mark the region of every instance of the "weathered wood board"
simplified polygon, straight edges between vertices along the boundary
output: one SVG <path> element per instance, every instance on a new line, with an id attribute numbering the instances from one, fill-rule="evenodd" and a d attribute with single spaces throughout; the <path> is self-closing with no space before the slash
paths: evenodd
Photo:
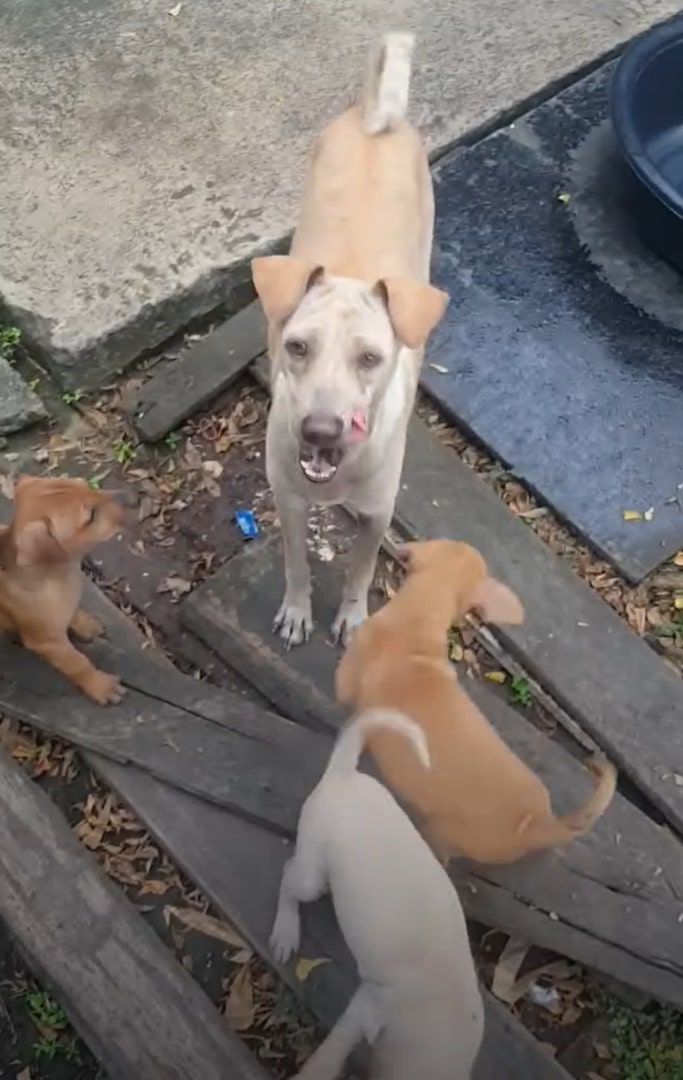
<path id="1" fill-rule="evenodd" d="M 563 953 L 636 986 L 650 994 L 683 1007 L 683 953 L 680 948 L 683 901 L 683 863 L 679 841 L 619 794 L 591 834 L 561 851 L 539 855 L 507 868 L 472 868 L 466 878 L 459 867 L 456 873 L 469 915 Z M 340 722 L 340 712 L 331 704 L 332 678 L 338 655 L 324 637 L 341 583 L 330 564 L 315 564 L 314 615 L 322 628 L 304 648 L 286 652 L 271 631 L 272 614 L 278 605 L 281 586 L 280 539 L 276 536 L 248 549 L 182 602 L 180 618 L 228 663 L 235 664 L 280 711 L 312 717 L 322 694 L 328 700 L 318 719 L 333 727 Z M 545 777 L 559 811 L 578 805 L 590 789 L 588 774 L 568 752 L 539 732 L 486 687 L 472 682 L 472 694 L 509 744 Z"/>
<path id="2" fill-rule="evenodd" d="M 112 1080 L 198 1080 L 265 1080 L 265 1073 L 235 1035 L 231 1034 L 217 1010 L 117 888 L 106 880 L 93 858 L 74 837 L 66 821 L 47 796 L 0 751 L 0 914 L 33 972 L 52 989 L 72 1023 Z"/>
<path id="3" fill-rule="evenodd" d="M 0 643 L 0 710 L 45 732 L 123 763 L 132 763 L 173 786 L 263 822 L 282 833 L 294 832 L 301 803 L 319 777 L 329 752 L 330 739 L 250 704 L 235 693 L 221 692 L 176 672 L 169 676 L 144 663 L 143 654 L 132 657 L 101 642 L 85 649 L 103 669 L 115 672 L 130 689 L 120 704 L 98 708 L 39 658 L 4 639 Z"/>
<path id="4" fill-rule="evenodd" d="M 224 915 L 229 918 L 251 944 L 274 967 L 325 1028 L 331 1026 L 346 1005 L 356 985 L 355 965 L 340 935 L 328 900 L 305 906 L 301 955 L 311 958 L 327 957 L 333 962 L 320 965 L 304 980 L 297 979 L 293 962 L 282 968 L 269 953 L 268 940 L 274 915 L 282 867 L 289 852 L 289 844 L 265 828 L 159 782 L 139 770 L 86 751 L 86 760 L 135 812 L 169 854 Z M 569 1075 L 540 1048 L 531 1035 L 492 996 L 485 992 L 486 1026 L 484 1044 L 474 1072 L 474 1080 L 570 1080 Z M 87 607 L 106 623 L 111 641 L 134 654 L 147 644 L 134 626 L 91 585 L 86 591 Z M 160 666 L 167 675 L 172 669 L 161 652 L 144 649 L 145 662 Z"/>
<path id="5" fill-rule="evenodd" d="M 253 302 L 183 351 L 176 360 L 151 376 L 138 393 L 128 410 L 133 423 L 141 438 L 150 443 L 162 438 L 192 414 L 228 388 L 245 370 L 251 361 L 261 353 L 265 345 L 265 325 L 260 303 Z"/>

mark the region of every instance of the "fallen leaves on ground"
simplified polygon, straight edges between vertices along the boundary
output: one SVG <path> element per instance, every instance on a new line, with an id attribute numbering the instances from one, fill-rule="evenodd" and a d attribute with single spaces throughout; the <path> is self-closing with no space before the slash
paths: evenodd
<path id="1" fill-rule="evenodd" d="M 164 917 L 168 925 L 172 916 L 187 928 L 221 941 L 230 947 L 242 950 L 249 948 L 241 935 L 229 924 L 193 908 L 180 908 L 168 905 L 164 909 Z"/>

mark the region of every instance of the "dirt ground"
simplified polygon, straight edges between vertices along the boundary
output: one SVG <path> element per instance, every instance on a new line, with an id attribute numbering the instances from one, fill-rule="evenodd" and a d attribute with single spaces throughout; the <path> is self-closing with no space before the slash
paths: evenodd
<path id="1" fill-rule="evenodd" d="M 121 414 L 121 402 L 137 386 L 134 378 L 93 400 L 78 396 L 56 403 L 59 421 L 51 430 L 20 437 L 5 449 L 6 466 L 13 472 L 24 470 L 87 476 L 95 486 L 131 485 L 139 498 L 135 519 L 123 540 L 112 541 L 96 553 L 88 569 L 105 591 L 185 671 L 252 696 L 256 693 L 177 624 L 177 601 L 241 549 L 245 542 L 234 520 L 235 509 L 253 509 L 263 534 L 277 525 L 263 470 L 263 441 L 268 399 L 248 378 L 155 449 L 139 446 Z M 216 919 L 203 898 L 172 866 L 129 812 L 98 784 L 72 750 L 6 723 L 0 726 L 0 740 L 60 805 L 79 837 L 128 895 L 276 1078 L 291 1075 L 318 1036 L 312 1022 L 230 926 Z M 632 1009 L 579 966 L 514 941 L 498 931 L 472 925 L 474 951 L 484 979 L 578 1080 L 683 1080 L 680 1019 L 650 1005 L 645 1012 Z M 636 590 L 626 587 L 613 570 L 592 556 L 487 455 L 442 424 L 427 402 L 420 407 L 436 431 L 496 490 L 512 509 L 573 565 L 632 626 L 673 663 L 678 665 L 677 562 Z M 0 1078 L 11 1080 L 95 1080 L 101 1072 L 43 988 L 36 987 L 0 927 Z M 558 733 L 552 710 L 542 707 L 524 673 L 512 677 L 481 646 L 474 628 L 466 626 L 451 636 L 451 656 L 467 671 L 483 676 L 518 709 L 550 734 Z M 323 533 L 337 549 L 346 546 L 348 529 L 337 517 L 330 525 L 318 522 L 317 543 Z M 396 569 L 385 559 L 378 569 L 376 588 L 385 595 L 396 587 Z"/>

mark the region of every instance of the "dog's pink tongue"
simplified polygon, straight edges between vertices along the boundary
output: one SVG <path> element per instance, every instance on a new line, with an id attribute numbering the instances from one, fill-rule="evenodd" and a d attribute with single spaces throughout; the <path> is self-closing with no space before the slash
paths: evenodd
<path id="1" fill-rule="evenodd" d="M 351 424 L 349 437 L 351 442 L 362 441 L 367 433 L 367 416 L 365 410 L 358 406 L 351 415 Z"/>

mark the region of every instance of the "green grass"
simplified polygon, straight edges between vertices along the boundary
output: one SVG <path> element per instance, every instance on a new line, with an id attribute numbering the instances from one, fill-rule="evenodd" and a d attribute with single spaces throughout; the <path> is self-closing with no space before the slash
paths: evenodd
<path id="1" fill-rule="evenodd" d="M 610 1040 L 610 1048 L 614 1061 L 621 1069 L 621 1080 L 683 1080 L 683 1016 L 670 1008 L 657 1007 L 648 1012 L 635 1012 L 623 1006 L 612 1005 L 607 1009 Z"/>
<path id="2" fill-rule="evenodd" d="M 127 464 L 135 460 L 137 453 L 135 446 L 129 439 L 122 437 L 115 440 L 112 446 L 115 458 L 118 464 L 123 465 Z"/>
<path id="3" fill-rule="evenodd" d="M 0 357 L 9 361 L 11 361 L 20 342 L 21 338 L 21 332 L 17 327 L 0 325 Z"/>
<path id="4" fill-rule="evenodd" d="M 71 1032 L 67 1018 L 62 1008 L 46 991 L 39 989 L 26 989 L 21 995 L 40 1036 L 32 1046 L 36 1059 L 54 1060 L 59 1057 L 72 1062 L 78 1058 L 78 1045 L 76 1036 Z"/>
<path id="5" fill-rule="evenodd" d="M 164 445 L 169 452 L 174 453 L 178 448 L 182 441 L 181 435 L 174 431 L 170 431 L 164 439 Z"/>
<path id="6" fill-rule="evenodd" d="M 532 702 L 532 692 L 527 679 L 521 676 L 516 676 L 511 679 L 509 686 L 509 695 L 512 703 L 526 708 L 530 706 Z"/>
<path id="7" fill-rule="evenodd" d="M 70 406 L 75 404 L 82 400 L 85 395 L 85 391 L 81 389 L 77 389 L 72 391 L 65 391 L 60 394 L 61 401 L 65 404 Z"/>

